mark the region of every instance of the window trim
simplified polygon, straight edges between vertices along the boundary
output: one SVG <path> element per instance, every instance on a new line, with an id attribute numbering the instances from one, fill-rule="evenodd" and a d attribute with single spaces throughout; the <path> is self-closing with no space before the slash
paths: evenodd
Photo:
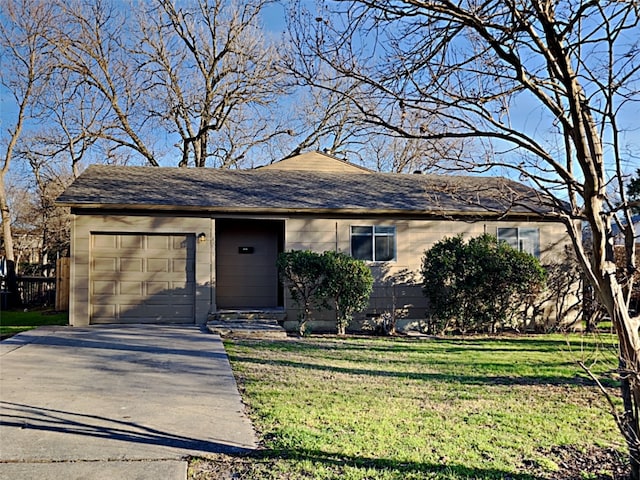
<path id="1" fill-rule="evenodd" d="M 383 224 L 379 225 L 371 224 L 352 224 L 350 227 L 350 254 L 354 259 L 353 238 L 354 236 L 369 237 L 372 241 L 372 246 L 371 259 L 366 259 L 362 258 L 361 260 L 371 263 L 397 262 L 397 228 L 395 225 Z M 390 237 L 393 239 L 393 248 L 392 257 L 387 260 L 380 260 L 376 259 L 376 238 L 388 238 Z M 367 228 L 371 229 L 371 234 L 354 233 L 354 228 Z M 392 232 L 377 232 L 377 228 L 384 229 L 392 229 Z"/>

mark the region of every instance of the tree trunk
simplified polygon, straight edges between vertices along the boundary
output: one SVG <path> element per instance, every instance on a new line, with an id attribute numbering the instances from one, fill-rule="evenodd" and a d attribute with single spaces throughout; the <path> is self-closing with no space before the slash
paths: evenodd
<path id="1" fill-rule="evenodd" d="M 621 378 L 621 395 L 623 402 L 624 409 L 623 426 L 625 430 L 623 433 L 626 438 L 638 438 L 638 425 L 637 418 L 634 418 L 634 405 L 631 382 L 628 377 Z M 627 442 L 629 453 L 631 479 L 637 480 L 640 476 L 639 448 L 636 442 Z M 622 372 L 626 370 L 624 363 L 621 358 L 618 369 Z"/>
<path id="2" fill-rule="evenodd" d="M 22 303 L 18 287 L 16 271 L 15 266 L 15 262 L 12 260 L 7 260 L 6 265 L 7 270 L 6 275 L 6 288 L 8 293 L 7 306 L 9 309 L 22 307 Z"/>
<path id="3" fill-rule="evenodd" d="M 638 409 L 640 405 L 640 338 L 638 332 L 638 317 L 632 318 L 629 313 L 623 294 L 622 288 L 618 283 L 614 273 L 605 277 L 605 283 L 602 298 L 611 317 L 619 341 L 619 365 L 618 372 L 620 376 L 621 388 L 621 395 L 624 411 L 622 417 L 622 433 L 626 440 L 629 453 L 631 476 L 632 480 L 640 480 L 640 413 Z"/>
<path id="4" fill-rule="evenodd" d="M 6 199 L 6 193 L 4 181 L 4 172 L 0 176 L 0 210 L 2 222 L 2 230 L 4 245 L 5 256 L 7 260 L 12 262 L 15 261 L 14 248 L 13 243 L 10 212 Z"/>
<path id="5" fill-rule="evenodd" d="M 307 332 L 307 324 L 311 314 L 311 309 L 310 300 L 305 300 L 302 315 L 299 322 L 298 329 L 298 335 L 304 337 Z"/>

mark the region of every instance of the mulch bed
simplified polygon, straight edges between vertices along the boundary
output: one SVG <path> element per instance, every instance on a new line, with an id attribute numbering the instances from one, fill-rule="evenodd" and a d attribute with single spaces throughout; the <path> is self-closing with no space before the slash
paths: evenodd
<path id="1" fill-rule="evenodd" d="M 553 480 L 629 480 L 628 460 L 624 454 L 616 449 L 593 447 L 582 448 L 569 445 L 553 447 L 548 451 L 541 452 L 548 458 L 553 459 L 560 469 L 552 474 L 533 471 L 531 473 Z"/>

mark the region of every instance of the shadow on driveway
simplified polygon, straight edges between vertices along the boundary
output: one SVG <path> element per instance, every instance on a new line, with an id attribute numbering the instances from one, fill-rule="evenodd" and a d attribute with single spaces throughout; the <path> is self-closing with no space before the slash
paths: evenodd
<path id="1" fill-rule="evenodd" d="M 13 337 L 13 349 L 4 349 L 0 367 L 0 436 L 2 440 L 0 462 L 23 462 L 170 459 L 205 453 L 245 453 L 256 448 L 255 434 L 247 417 L 222 342 L 218 336 L 200 332 L 196 327 L 147 326 L 101 327 L 83 328 L 64 327 L 32 331 L 23 339 Z"/>

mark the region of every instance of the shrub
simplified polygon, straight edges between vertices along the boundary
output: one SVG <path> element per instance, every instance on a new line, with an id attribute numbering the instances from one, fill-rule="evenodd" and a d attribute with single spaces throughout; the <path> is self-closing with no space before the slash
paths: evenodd
<path id="1" fill-rule="evenodd" d="M 300 309 L 298 320 L 298 332 L 301 336 L 307 333 L 308 323 L 311 318 L 312 307 L 323 308 L 328 308 L 326 301 L 327 261 L 325 256 L 311 251 L 292 250 L 280 253 L 278 257 L 277 264 L 280 277 L 284 284 L 289 290 L 291 297 Z"/>
<path id="2" fill-rule="evenodd" d="M 343 335 L 355 312 L 366 308 L 373 285 L 373 275 L 364 261 L 355 259 L 343 253 L 328 251 L 321 254 L 306 250 L 283 252 L 278 256 L 278 268 L 280 277 L 289 290 L 292 299 L 300 309 L 298 321 L 298 332 L 302 335 L 308 332 L 308 323 L 312 315 L 312 309 L 330 309 L 329 298 L 335 302 L 337 333 Z"/>
<path id="3" fill-rule="evenodd" d="M 514 318 L 516 313 L 523 310 L 531 296 L 537 294 L 545 283 L 545 273 L 538 260 L 529 254 L 517 251 L 504 242 L 499 242 L 494 236 L 485 234 L 465 242 L 461 236 L 443 239 L 426 252 L 422 262 L 423 292 L 428 298 L 430 303 L 428 321 L 429 331 L 440 333 L 453 328 L 463 332 L 494 331 L 497 325 L 503 327 Z"/>
<path id="4" fill-rule="evenodd" d="M 364 261 L 353 258 L 343 253 L 331 251 L 323 253 L 327 270 L 326 277 L 326 295 L 335 301 L 337 330 L 339 335 L 344 335 L 346 328 L 353 318 L 353 314 L 366 308 L 372 291 L 374 278 L 371 271 Z"/>

